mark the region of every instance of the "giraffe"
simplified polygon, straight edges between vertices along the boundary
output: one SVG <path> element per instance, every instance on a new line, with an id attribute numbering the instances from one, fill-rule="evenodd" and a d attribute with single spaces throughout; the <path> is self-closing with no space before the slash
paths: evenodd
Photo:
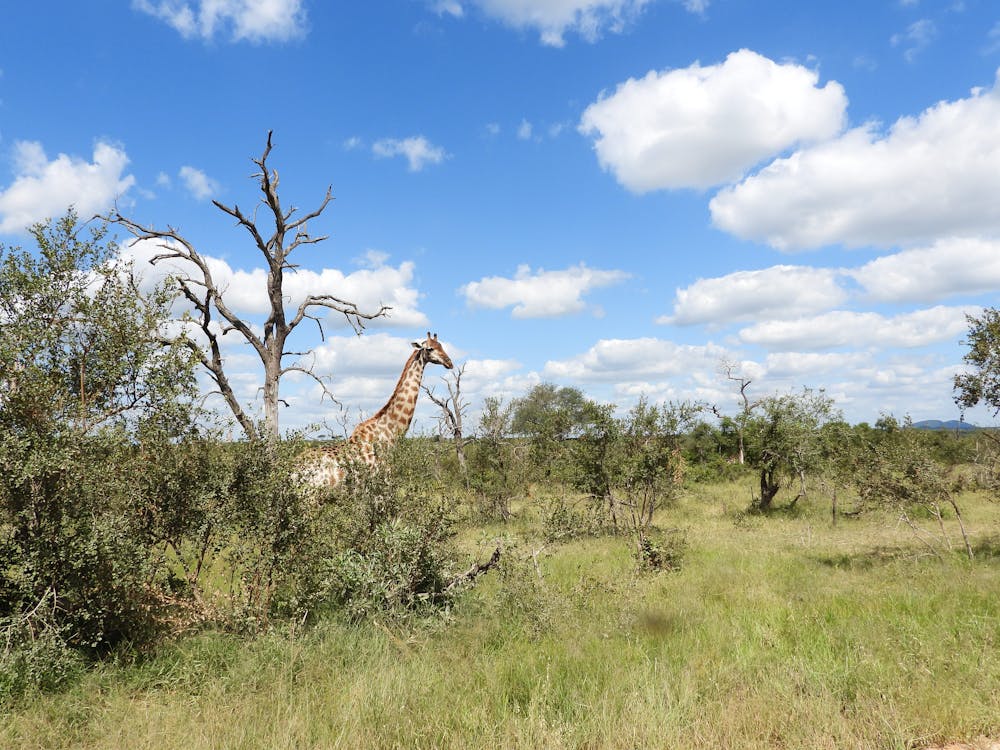
<path id="1" fill-rule="evenodd" d="M 396 386 L 387 403 L 370 418 L 358 424 L 346 442 L 309 450 L 304 458 L 305 469 L 303 475 L 308 483 L 317 487 L 336 487 L 344 478 L 350 464 L 356 462 L 375 468 L 382 453 L 407 432 L 413 417 L 424 369 L 429 362 L 452 369 L 453 363 L 435 334 L 428 332 L 425 340 L 411 343 L 415 350 L 407 360 Z"/>

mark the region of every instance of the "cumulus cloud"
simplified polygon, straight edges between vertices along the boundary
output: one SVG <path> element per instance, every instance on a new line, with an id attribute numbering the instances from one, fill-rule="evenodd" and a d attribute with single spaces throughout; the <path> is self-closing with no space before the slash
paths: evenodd
<path id="1" fill-rule="evenodd" d="M 820 88 L 818 72 L 793 63 L 780 64 L 747 49 L 731 53 L 723 63 L 703 67 L 698 62 L 687 68 L 649 73 L 641 79 L 630 79 L 586 108 L 579 125 L 581 133 L 592 136 L 600 165 L 628 189 L 638 193 L 659 189 L 706 188 L 740 178 L 750 167 L 797 144 L 824 140 L 835 136 L 844 126 L 847 101 L 842 85 L 832 81 Z"/>
<path id="2" fill-rule="evenodd" d="M 542 376 L 556 380 L 571 379 L 583 382 L 605 382 L 626 383 L 685 374 L 697 369 L 713 370 L 726 353 L 723 349 L 711 344 L 702 346 L 680 345 L 662 339 L 647 337 L 632 339 L 604 339 L 599 341 L 585 353 L 571 359 L 548 361 L 544 368 Z"/>
<path id="3" fill-rule="evenodd" d="M 123 148 L 100 141 L 94 147 L 91 162 L 62 153 L 50 162 L 40 142 L 20 141 L 14 144 L 14 181 L 0 192 L 0 233 L 19 233 L 34 222 L 62 215 L 71 204 L 83 219 L 106 209 L 119 197 L 125 194 L 135 183 L 133 175 L 123 175 L 129 160 Z"/>
<path id="4" fill-rule="evenodd" d="M 182 166 L 179 172 L 179 176 L 184 184 L 185 188 L 190 192 L 192 196 L 199 200 L 204 200 L 209 198 L 218 191 L 219 187 L 217 182 L 209 177 L 202 171 L 190 166 Z"/>
<path id="5" fill-rule="evenodd" d="M 720 277 L 700 279 L 690 286 L 676 290 L 673 315 L 661 317 L 657 322 L 684 325 L 705 323 L 716 324 L 737 320 L 785 318 L 794 317 L 830 309 L 842 303 L 847 298 L 847 292 L 838 282 L 838 272 L 830 269 L 780 265 L 760 270 L 740 271 Z"/>
<path id="6" fill-rule="evenodd" d="M 532 29 L 537 31 L 543 44 L 556 47 L 564 46 L 566 32 L 574 32 L 590 42 L 594 42 L 606 32 L 619 33 L 636 17 L 651 0 L 466 0 L 465 5 L 477 7 L 484 14 L 516 29 Z M 436 0 L 431 6 L 439 13 L 444 12 L 456 16 L 463 16 L 463 4 L 455 0 Z M 707 4 L 707 0 L 687 0 L 685 6 L 694 13 L 703 5 Z"/>
<path id="7" fill-rule="evenodd" d="M 978 308 L 938 306 L 889 318 L 874 312 L 834 311 L 817 316 L 787 321 L 767 321 L 750 326 L 739 331 L 739 338 L 745 343 L 758 345 L 770 350 L 787 351 L 815 351 L 829 348 L 850 346 L 855 348 L 876 347 L 915 348 L 943 341 L 956 340 L 967 330 L 966 313 L 978 312 Z"/>
<path id="8" fill-rule="evenodd" d="M 433 145 L 423 136 L 416 136 L 403 139 L 382 139 L 372 144 L 372 151 L 377 157 L 386 158 L 401 156 L 406 158 L 409 170 L 413 172 L 421 171 L 427 164 L 439 164 L 448 156 L 443 148 Z"/>
<path id="9" fill-rule="evenodd" d="M 955 295 L 992 292 L 1000 288 L 1000 241 L 977 238 L 946 238 L 928 247 L 910 249 L 876 259 L 849 273 L 873 299 L 880 301 L 908 301 L 929 302 Z"/>
<path id="10" fill-rule="evenodd" d="M 823 376 L 850 377 L 856 369 L 871 364 L 871 355 L 865 352 L 774 352 L 767 355 L 764 365 L 766 377 L 777 378 L 799 379 L 805 376 Z"/>
<path id="11" fill-rule="evenodd" d="M 314 349 L 316 373 L 338 373 L 344 376 L 373 376 L 385 378 L 397 377 L 413 350 L 409 339 L 390 335 L 384 331 L 360 336 L 345 336 L 331 337 Z"/>
<path id="12" fill-rule="evenodd" d="M 188 2 L 181 0 L 133 0 L 132 7 L 163 21 L 180 33 L 184 38 L 210 40 L 218 34 L 228 34 L 232 41 L 273 42 L 283 42 L 304 36 L 306 32 L 306 12 L 302 0 L 195 0 Z"/>
<path id="13" fill-rule="evenodd" d="M 806 148 L 774 162 L 737 185 L 721 190 L 709 203 L 713 220 L 717 227 L 745 239 L 765 242 L 785 251 L 814 248 L 831 244 L 888 246 L 934 240 L 941 237 L 991 234 L 1000 231 L 1000 142 L 996 131 L 1000 116 L 1000 92 L 996 86 L 989 90 L 975 89 L 968 98 L 936 104 L 916 117 L 902 117 L 884 134 L 874 123 L 855 128 L 830 141 Z"/>
<path id="14" fill-rule="evenodd" d="M 623 271 L 592 269 L 582 264 L 558 271 L 533 270 L 527 265 L 519 266 L 514 278 L 488 277 L 467 284 L 459 290 L 471 306 L 498 309 L 513 306 L 512 316 L 516 318 L 556 317 L 583 311 L 586 307 L 582 297 L 593 289 L 618 284 L 630 276 Z"/>

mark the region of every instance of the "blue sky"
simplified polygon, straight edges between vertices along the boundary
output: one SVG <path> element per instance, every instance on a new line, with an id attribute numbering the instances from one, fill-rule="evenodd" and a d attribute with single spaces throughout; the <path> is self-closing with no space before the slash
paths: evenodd
<path id="1" fill-rule="evenodd" d="M 312 209 L 330 184 L 336 199 L 310 229 L 331 239 L 296 251 L 302 269 L 289 294 L 326 293 L 395 309 L 359 339 L 331 318 L 326 341 L 303 328 L 297 348 L 316 347 L 310 363 L 331 380 L 351 422 L 377 408 L 390 393 L 413 340 L 433 329 L 465 370 L 463 384 L 475 411 L 484 396 L 515 397 L 542 380 L 578 387 L 593 398 L 627 407 L 643 394 L 654 400 L 702 399 L 734 412 L 738 396 L 719 368 L 728 361 L 759 396 L 805 386 L 826 388 L 850 421 L 874 421 L 882 411 L 919 418 L 956 418 L 950 381 L 961 364 L 966 314 L 997 303 L 1000 275 L 1000 6 L 991 0 L 891 0 L 800 4 L 755 0 L 391 0 L 367 3 L 323 3 L 311 0 L 99 0 L 72 4 L 44 0 L 7 7 L 0 33 L 0 243 L 23 243 L 25 225 L 75 206 L 88 217 L 113 205 L 140 223 L 175 227 L 216 263 L 235 307 L 259 322 L 263 263 L 211 198 L 249 209 L 259 195 L 249 177 L 271 128 L 284 203 Z M 286 428 L 324 419 L 337 431 L 339 411 L 307 380 L 285 382 Z M 244 400 L 253 402 L 260 376 L 246 347 L 233 340 L 226 350 Z M 433 411 L 425 401 L 420 425 L 430 430 Z M 149 248 L 123 249 L 142 265 Z M 993 415 L 976 411 L 971 420 L 991 424 Z"/>

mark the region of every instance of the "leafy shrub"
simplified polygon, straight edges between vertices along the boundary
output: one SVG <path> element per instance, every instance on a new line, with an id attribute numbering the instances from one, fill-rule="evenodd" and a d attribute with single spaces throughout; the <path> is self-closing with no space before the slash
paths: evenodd
<path id="1" fill-rule="evenodd" d="M 597 506 L 591 497 L 572 502 L 562 494 L 542 499 L 539 512 L 543 536 L 547 542 L 566 541 L 581 537 L 598 535 L 613 530 L 607 521 L 603 506 Z"/>
<path id="2" fill-rule="evenodd" d="M 535 560 L 515 545 L 509 544 L 504 546 L 504 553 L 500 560 L 497 572 L 496 594 L 492 601 L 495 612 L 494 620 L 498 623 L 514 623 L 534 637 L 540 636 L 548 630 L 559 613 L 559 599 L 552 595 L 535 565 Z"/>
<path id="3" fill-rule="evenodd" d="M 100 653 L 124 640 L 141 643 L 150 640 L 158 630 L 156 596 L 150 585 L 154 563 L 134 510 L 140 502 L 131 480 L 137 468 L 133 453 L 120 434 L 109 430 L 89 438 L 75 433 L 46 436 L 46 441 L 15 443 L 7 439 L 0 448 L 4 476 L 0 496 L 11 534 L 0 541 L 0 554 L 7 562 L 0 571 L 3 580 L 0 616 L 15 617 L 30 611 L 38 612 L 37 603 L 50 596 L 52 623 L 70 646 Z"/>
<path id="4" fill-rule="evenodd" d="M 328 561 L 333 554 L 331 534 L 330 508 L 317 502 L 313 490 L 294 479 L 295 457 L 302 448 L 297 440 L 281 441 L 254 441 L 233 446 L 235 454 L 231 485 L 224 498 L 224 514 L 218 534 L 221 558 L 228 573 L 228 588 L 225 592 L 226 617 L 234 628 L 254 630 L 267 626 L 272 616 L 302 618 L 322 604 L 329 594 Z"/>
<path id="5" fill-rule="evenodd" d="M 856 437 L 853 445 L 847 448 L 843 466 L 850 471 L 850 481 L 858 495 L 861 509 L 890 509 L 911 528 L 918 539 L 937 555 L 937 546 L 951 547 L 943 520 L 943 508 L 949 505 L 958 520 L 967 555 L 971 560 L 973 553 L 955 496 L 958 486 L 946 467 L 936 461 L 928 452 L 918 432 L 907 424 L 901 428 L 896 426 L 884 434 L 878 442 L 866 440 L 863 436 Z M 925 533 L 913 521 L 922 517 L 936 520 L 939 534 Z M 935 535 L 940 545 L 934 542 Z"/>
<path id="6" fill-rule="evenodd" d="M 62 630 L 51 616 L 53 601 L 52 596 L 45 596 L 25 615 L 0 619 L 0 708 L 15 701 L 19 697 L 32 691 L 44 691 L 57 689 L 67 682 L 81 670 L 83 662 L 79 652 L 70 647 L 63 636 Z"/>
<path id="7" fill-rule="evenodd" d="M 397 478 L 396 468 L 407 448 L 402 448 L 390 458 L 388 469 L 376 470 L 355 467 L 335 501 L 332 521 L 334 550 L 327 569 L 331 601 L 344 609 L 350 619 L 368 619 L 377 615 L 400 616 L 413 612 L 422 613 L 448 605 L 452 597 L 450 567 L 454 560 L 449 542 L 453 534 L 452 503 L 433 500 L 428 490 Z"/>
<path id="8" fill-rule="evenodd" d="M 663 530 L 655 528 L 649 528 L 641 535 L 636 535 L 636 557 L 640 568 L 655 571 L 675 571 L 680 569 L 688 547 L 687 535 L 684 530 L 675 528 Z"/>

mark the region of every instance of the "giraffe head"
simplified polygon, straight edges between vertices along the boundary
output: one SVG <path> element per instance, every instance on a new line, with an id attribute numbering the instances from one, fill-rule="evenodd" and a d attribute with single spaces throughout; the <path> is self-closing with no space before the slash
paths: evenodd
<path id="1" fill-rule="evenodd" d="M 449 356 L 439 342 L 436 333 L 432 335 L 429 331 L 426 339 L 422 341 L 414 341 L 412 344 L 414 348 L 418 350 L 424 361 L 441 365 L 448 369 L 453 369 L 453 364 Z"/>

